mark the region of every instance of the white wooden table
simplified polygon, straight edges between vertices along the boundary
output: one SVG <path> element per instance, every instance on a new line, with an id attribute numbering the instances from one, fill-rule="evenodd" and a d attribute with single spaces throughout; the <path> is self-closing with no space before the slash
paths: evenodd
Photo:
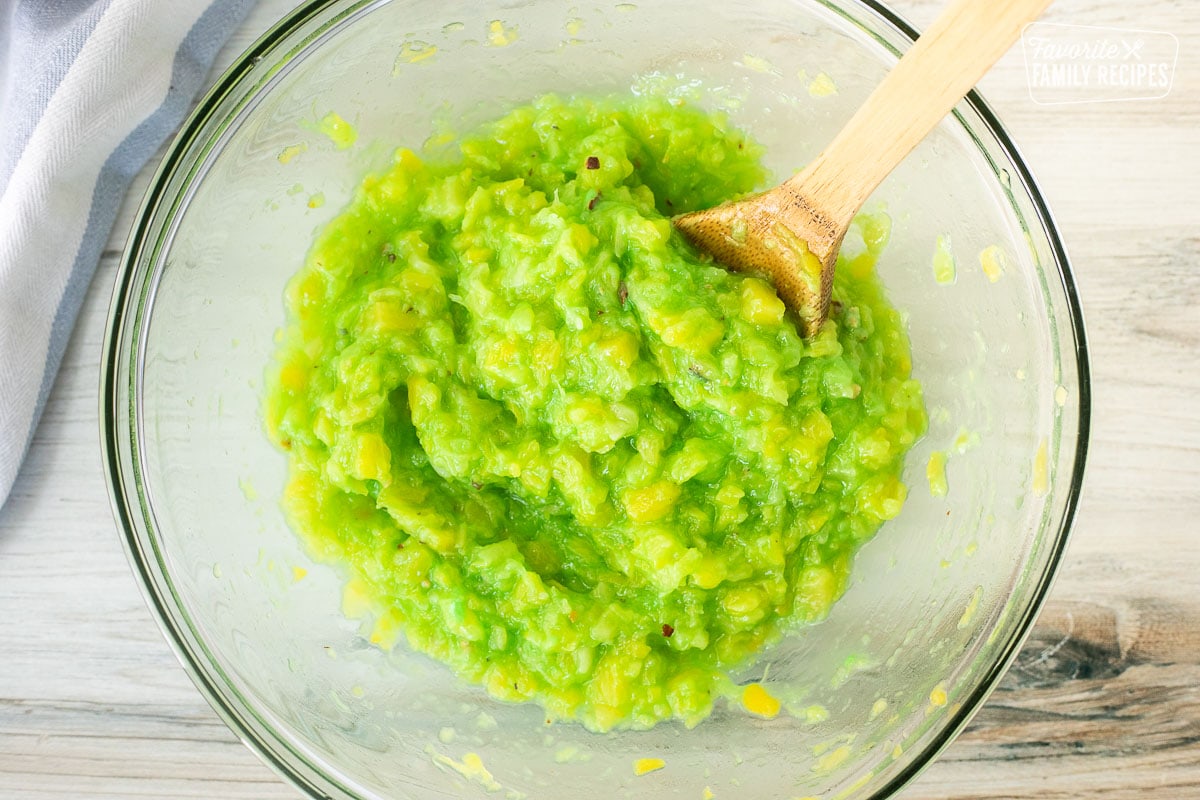
<path id="1" fill-rule="evenodd" d="M 969 729 L 904 795 L 908 798 L 1017 798 L 1112 800 L 1200 798 L 1200 15 L 1193 0 L 1059 0 L 1046 19 L 1057 22 L 1174 32 L 1181 42 L 1174 86 L 1167 98 L 1142 102 L 1046 106 L 1031 102 L 1019 47 L 981 85 L 1038 176 L 1073 258 L 1090 334 L 1094 387 L 1094 425 L 1086 486 L 1069 555 L 1036 630 L 1016 664 Z M 296 794 L 241 745 L 206 705 L 174 658 L 139 595 L 109 510 L 99 454 L 97 412 L 98 367 L 105 317 L 121 247 L 151 167 L 139 175 L 121 211 L 22 473 L 0 516 L 0 798 L 285 798 Z M 219 70 L 292 4 L 287 0 L 263 0 L 218 59 Z M 896 9 L 920 26 L 933 19 L 941 0 L 895 0 Z"/>

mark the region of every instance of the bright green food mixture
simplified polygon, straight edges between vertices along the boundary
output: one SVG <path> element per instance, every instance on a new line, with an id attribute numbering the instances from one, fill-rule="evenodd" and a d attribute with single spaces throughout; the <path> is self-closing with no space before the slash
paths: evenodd
<path id="1" fill-rule="evenodd" d="M 909 346 L 899 314 L 886 302 L 872 267 L 887 237 L 886 217 L 859 221 L 866 252 L 838 265 L 834 315 L 817 337 L 805 343 L 767 282 L 709 264 L 674 234 L 668 217 L 736 197 L 764 183 L 760 148 L 718 117 L 659 99 L 547 98 L 513 111 L 438 156 L 400 150 L 388 172 L 367 178 L 348 207 L 324 229 L 286 293 L 287 318 L 265 400 L 268 433 L 290 460 L 285 513 L 316 558 L 339 566 L 376 615 L 375 642 L 403 640 L 504 700 L 535 700 L 557 719 L 577 719 L 591 729 L 645 728 L 673 717 L 694 725 L 735 688 L 727 674 L 799 624 L 821 619 L 846 586 L 853 553 L 903 505 L 902 457 L 926 426 L 920 387 L 910 376 Z"/>

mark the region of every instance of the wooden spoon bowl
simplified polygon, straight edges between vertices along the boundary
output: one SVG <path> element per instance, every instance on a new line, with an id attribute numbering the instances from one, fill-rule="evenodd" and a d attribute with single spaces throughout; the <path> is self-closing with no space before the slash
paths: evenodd
<path id="1" fill-rule="evenodd" d="M 693 245 L 730 269 L 761 274 L 772 281 L 781 299 L 794 312 L 804 337 L 815 336 L 827 318 L 837 255 L 852 219 L 879 184 L 950 111 L 1052 0 L 956 0 L 943 12 L 896 65 L 826 149 L 802 171 L 775 188 L 746 199 L 675 217 L 674 224 Z"/>

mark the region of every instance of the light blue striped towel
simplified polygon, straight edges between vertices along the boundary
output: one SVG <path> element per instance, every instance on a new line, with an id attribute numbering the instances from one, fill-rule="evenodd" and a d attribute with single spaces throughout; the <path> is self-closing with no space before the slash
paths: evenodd
<path id="1" fill-rule="evenodd" d="M 202 85 L 215 54 L 252 5 L 254 0 L 0 0 L 0 506 L 7 499 L 51 386 L 80 305 L 131 179 L 181 121 Z"/>

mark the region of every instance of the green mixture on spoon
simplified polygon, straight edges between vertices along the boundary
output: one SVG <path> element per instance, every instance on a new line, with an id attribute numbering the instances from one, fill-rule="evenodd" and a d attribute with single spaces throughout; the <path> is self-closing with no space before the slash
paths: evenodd
<path id="1" fill-rule="evenodd" d="M 705 262 L 674 233 L 668 217 L 736 197 L 764 183 L 761 149 L 719 117 L 667 101 L 629 97 L 596 100 L 547 96 L 515 110 L 459 143 L 453 155 L 426 160 L 402 149 L 388 172 L 367 178 L 350 205 L 324 229 L 286 294 L 288 316 L 265 400 L 268 433 L 289 458 L 286 515 L 316 558 L 338 566 L 376 614 L 376 642 L 403 640 L 504 700 L 536 700 L 558 719 L 577 719 L 591 729 L 646 728 L 673 717 L 694 725 L 735 688 L 727 674 L 799 624 L 821 619 L 844 590 L 854 552 L 903 505 L 902 458 L 926 425 L 900 315 L 886 302 L 872 267 L 887 237 L 886 219 L 859 220 L 867 251 L 837 268 L 834 314 L 816 338 L 803 342 L 769 283 Z"/>

